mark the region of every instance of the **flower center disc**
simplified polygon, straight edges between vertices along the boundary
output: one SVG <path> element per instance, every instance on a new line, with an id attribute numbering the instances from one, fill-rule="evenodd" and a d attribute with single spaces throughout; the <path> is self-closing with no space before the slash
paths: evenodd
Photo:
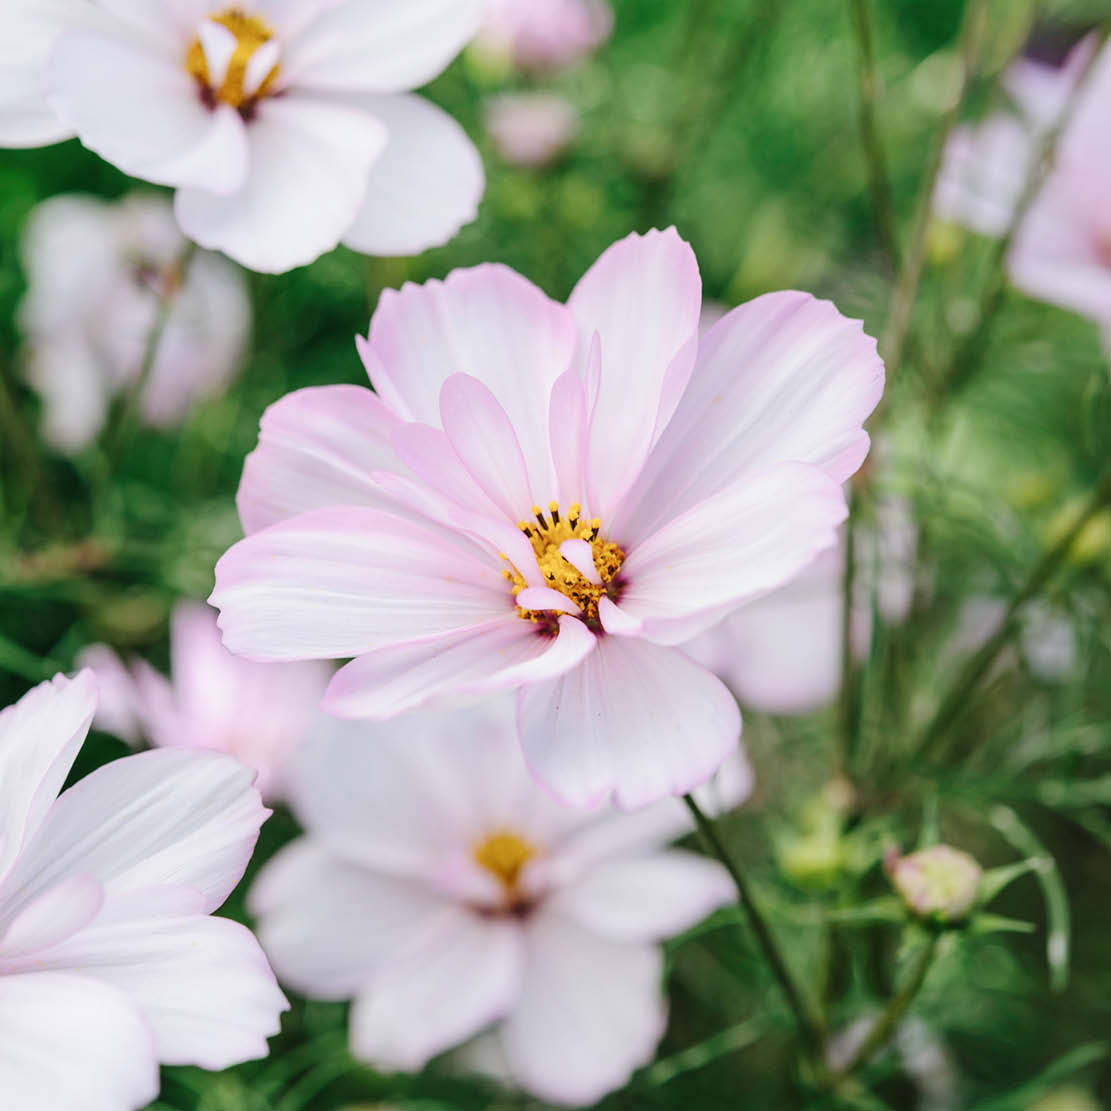
<path id="1" fill-rule="evenodd" d="M 625 558 L 625 552 L 615 543 L 600 536 L 602 521 L 598 518 L 587 520 L 581 516 L 581 506 L 577 503 L 570 505 L 566 516 L 561 515 L 559 503 L 552 501 L 546 515 L 538 505 L 533 507 L 535 523 L 521 521 L 517 525 L 531 543 L 539 567 L 548 587 L 561 593 L 581 608 L 584 620 L 598 621 L 598 604 L 601 598 L 608 595 Z M 527 587 L 526 579 L 512 565 L 503 575 L 512 583 L 515 596 Z M 519 617 L 534 621 L 549 621 L 552 615 L 542 611 L 531 611 L 518 607 Z M 563 548 L 568 541 L 578 542 L 574 549 Z"/>
<path id="2" fill-rule="evenodd" d="M 474 859 L 480 866 L 499 880 L 508 896 L 514 895 L 518 879 L 525 864 L 535 855 L 536 851 L 529 843 L 515 833 L 504 831 L 489 836 L 474 848 Z"/>
<path id="3" fill-rule="evenodd" d="M 185 66 L 188 73 L 196 79 L 209 103 L 223 102 L 237 109 L 241 109 L 268 95 L 278 77 L 277 46 L 273 30 L 260 17 L 248 15 L 238 8 L 231 8 L 207 18 L 205 27 L 188 49 Z"/>

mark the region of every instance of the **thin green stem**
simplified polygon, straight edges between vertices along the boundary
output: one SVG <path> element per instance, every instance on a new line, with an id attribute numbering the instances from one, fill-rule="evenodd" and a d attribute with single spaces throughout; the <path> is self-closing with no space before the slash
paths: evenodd
<path id="1" fill-rule="evenodd" d="M 888 316 L 879 347 L 890 374 L 899 364 L 907 337 L 912 310 L 917 294 L 926 258 L 928 232 L 932 214 L 932 202 L 946 144 L 957 120 L 967 88 L 978 66 L 987 23 L 988 0 L 969 0 L 958 37 L 957 50 L 958 66 L 951 104 L 944 114 L 930 150 L 917 202 L 908 249 L 905 253 L 892 295 Z"/>
<path id="2" fill-rule="evenodd" d="M 917 954 L 909 975 L 900 989 L 893 995 L 885 1009 L 849 1061 L 833 1075 L 832 1082 L 834 1087 L 850 1077 L 888 1043 L 909 1007 L 920 991 L 937 952 L 939 936 L 935 933 Z"/>
<path id="3" fill-rule="evenodd" d="M 870 0 L 848 0 L 857 42 L 858 56 L 859 122 L 862 144 L 869 175 L 869 185 L 877 236 L 893 271 L 898 268 L 898 247 L 885 154 L 879 132 L 876 114 L 876 103 L 880 84 L 876 64 Z"/>
<path id="4" fill-rule="evenodd" d="M 761 1037 L 766 1028 L 763 1024 L 749 1020 L 720 1031 L 700 1042 L 654 1063 L 642 1076 L 642 1083 L 647 1086 L 656 1087 L 666 1084 L 678 1076 L 704 1067 L 723 1057 L 752 1045 Z"/>
<path id="5" fill-rule="evenodd" d="M 684 799 L 699 832 L 712 854 L 722 863 L 732 879 L 749 922 L 761 950 L 782 990 L 788 1004 L 795 1017 L 803 1043 L 816 1062 L 821 1063 L 824 1041 L 823 1024 L 816 1014 L 812 1004 L 799 986 L 775 938 L 760 909 L 740 867 L 723 844 L 711 819 L 705 814 L 692 796 L 687 794 Z"/>
<path id="6" fill-rule="evenodd" d="M 927 759 L 939 757 L 940 744 L 950 728 L 964 712 L 974 691 L 1014 633 L 1018 614 L 1030 600 L 1038 596 L 1066 559 L 1076 540 L 1098 514 L 1111 504 L 1111 469 L 1098 483 L 1087 503 L 1065 535 L 1044 554 L 1009 604 L 999 628 L 968 661 L 925 729 L 913 758 L 914 763 L 924 763 Z"/>

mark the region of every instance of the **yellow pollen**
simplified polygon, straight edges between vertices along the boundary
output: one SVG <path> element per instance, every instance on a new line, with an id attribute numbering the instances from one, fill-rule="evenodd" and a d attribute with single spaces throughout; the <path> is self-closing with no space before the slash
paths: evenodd
<path id="1" fill-rule="evenodd" d="M 188 73 L 196 79 L 207 96 L 238 109 L 251 104 L 269 94 L 278 76 L 279 66 L 275 64 L 256 88 L 249 92 L 244 91 L 248 65 L 258 49 L 275 37 L 274 33 L 262 18 L 245 14 L 241 9 L 234 7 L 209 17 L 209 21 L 227 28 L 236 39 L 236 46 L 222 83 L 217 89 L 213 87 L 206 54 L 199 37 L 194 40 L 187 52 L 185 67 Z"/>
<path id="2" fill-rule="evenodd" d="M 598 604 L 601 598 L 608 595 L 625 558 L 625 553 L 618 545 L 601 537 L 602 521 L 598 518 L 584 519 L 580 503 L 575 502 L 568 507 L 566 515 L 562 514 L 558 502 L 551 501 L 546 515 L 538 505 L 531 508 L 536 522 L 520 521 L 518 527 L 530 541 L 539 567 L 547 586 L 575 602 L 580 608 L 585 619 L 594 621 L 598 620 Z M 589 544 L 594 567 L 602 583 L 592 582 L 561 554 L 560 545 L 569 540 L 580 540 Z M 526 579 L 504 555 L 509 568 L 502 573 L 512 583 L 514 597 L 527 587 Z M 533 611 L 518 607 L 518 616 L 536 622 L 551 621 L 551 614 L 544 611 Z"/>
<path id="3" fill-rule="evenodd" d="M 474 859 L 481 867 L 496 877 L 501 883 L 507 895 L 514 894 L 519 875 L 526 863 L 536 854 L 536 850 L 526 841 L 513 832 L 502 831 L 491 835 L 474 848 Z"/>

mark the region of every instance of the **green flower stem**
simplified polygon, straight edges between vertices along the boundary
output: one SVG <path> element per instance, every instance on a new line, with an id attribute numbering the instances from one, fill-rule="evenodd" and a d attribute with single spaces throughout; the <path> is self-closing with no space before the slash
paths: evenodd
<path id="1" fill-rule="evenodd" d="M 713 823 L 691 795 L 687 794 L 684 799 L 698 830 L 711 852 L 722 864 L 730 875 L 759 946 L 782 990 L 789 1006 L 795 1017 L 803 1043 L 808 1052 L 819 1066 L 822 1060 L 825 1036 L 822 1022 L 808 998 L 798 985 L 774 936 L 763 915 L 739 866 L 725 847 L 719 836 Z"/>
<path id="2" fill-rule="evenodd" d="M 647 1086 L 656 1087 L 664 1085 L 679 1075 L 702 1068 L 729 1054 L 743 1049 L 756 1042 L 767 1029 L 763 1024 L 749 1020 L 725 1029 L 696 1044 L 658 1061 L 649 1067 L 642 1076 L 642 1083 Z"/>

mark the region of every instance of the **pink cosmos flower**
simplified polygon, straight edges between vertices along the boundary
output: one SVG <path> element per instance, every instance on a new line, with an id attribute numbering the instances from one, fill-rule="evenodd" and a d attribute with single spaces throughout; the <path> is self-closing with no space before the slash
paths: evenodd
<path id="1" fill-rule="evenodd" d="M 543 167 L 558 158 L 574 139 L 578 131 L 579 119 L 574 107 L 564 98 L 554 94 L 533 92 L 505 94 L 492 98 L 485 107 L 484 117 L 486 129 L 497 151 L 506 162 L 523 167 Z"/>
<path id="2" fill-rule="evenodd" d="M 20 307 L 20 323 L 27 347 L 26 374 L 45 401 L 45 437 L 61 450 L 76 451 L 88 445 L 102 428 L 112 397 L 136 383 L 162 298 L 172 296 L 172 306 L 140 408 L 144 421 L 158 428 L 179 423 L 197 400 L 220 391 L 240 367 L 252 319 L 243 274 L 224 258 L 203 251 L 193 257 L 183 273 L 179 262 L 186 244 L 176 225 L 169 202 L 155 194 L 135 194 L 114 203 L 77 195 L 53 197 L 34 208 L 23 235 L 23 259 L 29 287 Z"/>
<path id="3" fill-rule="evenodd" d="M 213 596 L 228 648 L 262 661 L 355 656 L 331 681 L 324 708 L 340 716 L 386 719 L 433 700 L 518 687 L 520 730 L 527 760 L 537 778 L 567 804 L 593 805 L 610 796 L 627 809 L 688 790 L 709 778 L 736 744 L 741 722 L 735 701 L 720 682 L 676 647 L 746 602 L 785 583 L 834 541 L 846 508 L 839 484 L 859 466 L 869 446 L 861 424 L 881 395 L 884 372 L 872 340 L 828 303 L 794 292 L 768 295 L 734 309 L 699 342 L 700 278 L 691 248 L 673 230 L 630 236 L 605 251 L 562 306 L 504 266 L 488 265 L 383 295 L 360 350 L 377 393 L 346 386 L 300 391 L 273 405 L 263 418 L 260 447 L 247 459 L 238 504 L 247 536 L 220 560 Z"/>
<path id="4" fill-rule="evenodd" d="M 485 184 L 478 155 L 457 122 L 427 101 L 406 92 L 435 78 L 474 33 L 481 17 L 481 0 L 251 0 L 242 4 L 216 0 L 49 0 L 42 14 L 24 0 L 4 0 L 7 48 L 23 58 L 0 94 L 0 144 L 30 146 L 75 134 L 88 147 L 130 175 L 178 189 L 174 210 L 183 233 L 204 247 L 219 249 L 251 269 L 274 272 L 305 264 L 342 241 L 357 251 L 405 256 L 444 242 L 474 216 Z M 43 96 L 56 121 L 44 120 Z"/>
<path id="5" fill-rule="evenodd" d="M 486 13 L 474 45 L 478 51 L 499 58 L 506 58 L 512 65 L 524 70 L 551 72 L 568 68 L 595 50 L 609 38 L 613 28 L 613 12 L 606 0 L 486 0 Z"/>
<path id="6" fill-rule="evenodd" d="M 844 555 L 843 544 L 823 554 L 789 584 L 741 608 L 684 646 L 685 651 L 724 680 L 743 706 L 774 714 L 804 714 L 831 703 L 841 689 Z M 860 528 L 857 540 L 857 573 L 851 617 L 853 648 L 858 655 L 866 654 L 871 644 L 874 609 L 888 625 L 899 625 L 908 615 L 913 595 L 913 569 L 917 531 L 905 500 L 891 495 L 877 501 L 877 530 Z"/>
<path id="7" fill-rule="evenodd" d="M 93 669 L 103 693 L 95 724 L 130 741 L 145 735 L 155 747 L 202 748 L 225 752 L 258 771 L 258 789 L 270 801 L 281 797 L 284 791 L 284 771 L 293 748 L 302 741 L 318 715 L 319 702 L 332 671 L 327 665 L 314 661 L 286 664 L 258 664 L 232 655 L 222 645 L 214 611 L 203 604 L 187 602 L 177 605 L 171 621 L 171 680 L 163 676 L 141 658 L 134 660 L 129 672 L 107 646 L 95 645 L 85 650 L 77 662 Z"/>
<path id="8" fill-rule="evenodd" d="M 244 766 L 222 755 L 179 752 L 146 753 L 107 764 L 59 795 L 97 706 L 93 675 L 84 671 L 71 681 L 62 676 L 40 685 L 0 714 L 0 1090 L 5 1108 L 50 1111 L 128 1111 L 145 1105 L 158 1094 L 158 1064 L 191 1064 L 215 1070 L 267 1054 L 266 1038 L 278 1032 L 279 1014 L 288 1006 L 255 939 L 241 924 L 212 916 L 244 872 L 266 812 Z"/>
<path id="9" fill-rule="evenodd" d="M 350 1035 L 353 1055 L 386 1070 L 419 1070 L 429 1059 L 484 1032 L 482 1043 L 468 1047 L 468 1065 L 489 1072 L 498 1061 L 518 1085 L 544 1099 L 567 1104 L 591 1103 L 626 1082 L 633 1069 L 649 1060 L 666 1024 L 660 943 L 736 897 L 724 869 L 703 857 L 663 847 L 690 827 L 683 804 L 670 799 L 633 815 L 610 810 L 587 814 L 558 806 L 530 780 L 517 749 L 513 702 L 503 694 L 453 711 L 422 711 L 379 725 L 333 721 L 297 753 L 291 791 L 294 808 L 308 833 L 267 864 L 249 894 L 264 946 L 283 980 L 312 998 L 354 999 Z M 701 797 L 710 808 L 732 808 L 751 790 L 751 774 L 738 753 Z"/>
<path id="10" fill-rule="evenodd" d="M 1107 328 L 1111 326 L 1111 217 L 1105 200 L 1111 188 L 1111 111 L 1111 49 L 1104 48 L 1057 144 L 1052 165 L 1017 233 L 1006 263 L 1009 277 L 1020 290 L 1037 299 L 1069 308 Z M 1009 225 L 1045 133 L 1056 123 L 1094 47 L 1090 38 L 1076 46 L 1060 69 L 1023 59 L 1009 70 L 1006 81 L 1018 111 L 994 114 L 977 127 L 957 130 L 948 150 L 934 205 L 939 214 L 988 235 L 1000 236 Z"/>

